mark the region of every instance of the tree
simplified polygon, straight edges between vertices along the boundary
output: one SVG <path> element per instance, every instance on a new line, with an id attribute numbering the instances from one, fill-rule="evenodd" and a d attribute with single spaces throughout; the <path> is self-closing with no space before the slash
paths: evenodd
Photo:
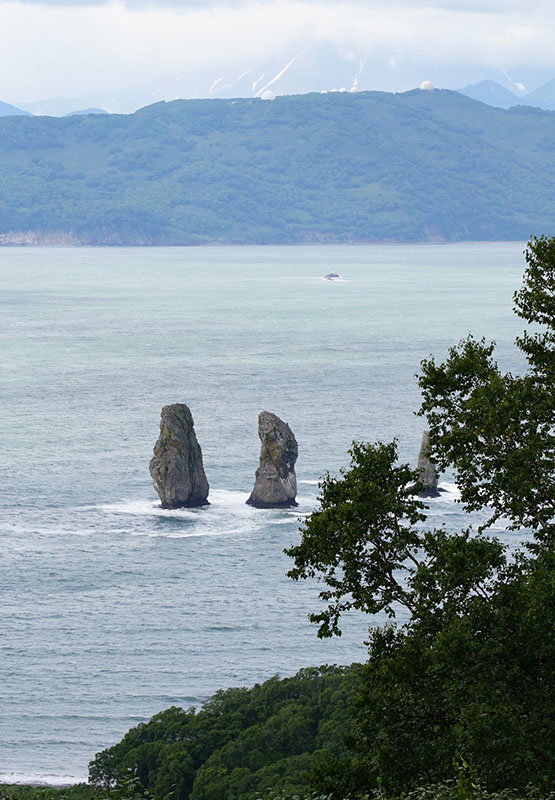
<path id="1" fill-rule="evenodd" d="M 517 314 L 534 326 L 515 341 L 528 363 L 522 376 L 501 372 L 493 357 L 495 346 L 469 337 L 450 350 L 446 362 L 423 361 L 419 382 L 424 400 L 419 413 L 426 418 L 430 433 L 430 455 L 440 469 L 452 467 L 465 510 L 489 509 L 489 519 L 476 531 L 425 530 L 426 506 L 416 497 L 415 472 L 396 462 L 396 444 L 352 444 L 350 466 L 336 478 L 326 475 L 320 485 L 319 507 L 306 519 L 299 544 L 286 551 L 296 562 L 289 574 L 293 579 L 316 578 L 326 585 L 319 595 L 327 607 L 310 618 L 319 625 L 319 636 L 340 635 L 340 614 L 352 608 L 369 613 L 384 611 L 394 619 L 400 605 L 409 610 L 409 623 L 370 630 L 369 659 L 363 670 L 357 710 L 358 728 L 350 760 L 331 761 L 319 771 L 315 785 L 338 798 L 342 792 L 368 789 L 368 781 L 382 778 L 390 790 L 404 791 L 423 781 L 445 780 L 453 776 L 453 763 L 462 757 L 473 764 L 490 788 L 523 788 L 529 783 L 546 788 L 555 778 L 555 726 L 551 709 L 555 708 L 553 613 L 555 609 L 554 555 L 555 503 L 555 239 L 542 238 L 529 241 L 524 286 L 514 297 Z M 486 531 L 501 516 L 513 530 L 532 530 L 533 543 L 512 553 Z"/>
<path id="2" fill-rule="evenodd" d="M 287 574 L 294 579 L 319 577 L 327 586 L 319 595 L 328 605 L 327 609 L 310 615 L 311 622 L 319 623 L 319 637 L 341 635 L 339 624 L 341 613 L 352 608 L 373 614 L 384 611 L 393 619 L 400 605 L 408 609 L 413 620 L 427 619 L 453 606 L 460 608 L 472 596 L 488 597 L 488 587 L 496 570 L 504 566 L 506 560 L 505 549 L 497 540 L 472 537 L 470 529 L 453 535 L 443 531 L 426 531 L 421 524 L 426 521 L 425 505 L 414 492 L 418 474 L 406 465 L 396 466 L 397 451 L 396 442 L 372 445 L 354 442 L 351 448 L 351 466 L 336 479 L 327 474 L 320 483 L 319 508 L 309 516 L 302 531 L 302 542 L 286 551 L 295 561 L 295 567 Z"/>
<path id="3" fill-rule="evenodd" d="M 470 511 L 488 506 L 492 514 L 486 525 L 490 525 L 502 515 L 510 521 L 510 528 L 531 528 L 539 540 L 553 542 L 555 510 L 555 239 L 539 238 L 531 241 L 525 254 L 528 265 L 522 289 L 514 295 L 517 314 L 528 322 L 543 327 L 531 333 L 526 332 L 515 342 L 528 360 L 528 370 L 521 376 L 502 374 L 493 358 L 494 345 L 468 338 L 450 350 L 448 360 L 438 366 L 433 359 L 422 362 L 422 373 L 419 382 L 423 395 L 423 402 L 419 413 L 426 417 L 430 431 L 430 453 L 440 469 L 453 466 L 464 507 Z"/>
<path id="4" fill-rule="evenodd" d="M 303 791 L 307 785 L 306 777 L 324 750 L 339 757 L 344 751 L 341 735 L 349 730 L 352 724 L 352 716 L 349 712 L 358 683 L 360 665 L 303 669 L 296 676 L 279 680 L 277 676 L 251 688 L 234 688 L 218 691 L 199 710 L 170 708 L 130 730 L 120 742 L 98 754 L 89 767 L 90 783 L 101 789 L 110 800 L 115 790 L 131 778 L 133 786 L 141 786 L 150 797 L 178 800 L 226 800 L 257 800 L 261 793 L 271 789 L 286 793 Z M 114 795 L 113 800 L 121 800 L 121 795 Z"/>

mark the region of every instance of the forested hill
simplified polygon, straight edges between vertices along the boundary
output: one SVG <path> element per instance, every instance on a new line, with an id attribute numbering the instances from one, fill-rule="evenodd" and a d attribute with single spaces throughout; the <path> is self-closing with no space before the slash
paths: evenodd
<path id="1" fill-rule="evenodd" d="M 314 94 L 278 97 L 273 102 L 257 99 L 177 101 L 152 105 L 128 116 L 106 115 L 60 118 L 7 117 L 0 120 L 0 242 L 107 244 L 279 243 L 351 241 L 435 241 L 523 239 L 555 228 L 555 113 L 524 107 L 504 110 L 488 106 L 451 91 L 414 91 L 396 95 L 378 92 Z"/>

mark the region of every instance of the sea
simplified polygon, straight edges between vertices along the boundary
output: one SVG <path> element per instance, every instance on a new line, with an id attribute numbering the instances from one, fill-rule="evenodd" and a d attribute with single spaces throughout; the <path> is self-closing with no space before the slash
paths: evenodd
<path id="1" fill-rule="evenodd" d="M 348 465 L 351 441 L 398 440 L 400 459 L 415 466 L 425 422 L 414 413 L 420 405 L 416 376 L 423 358 L 445 358 L 448 349 L 470 333 L 496 342 L 499 365 L 516 372 L 523 366 L 512 342 L 524 324 L 512 311 L 512 293 L 520 286 L 524 269 L 523 242 L 434 245 L 158 248 L 4 248 L 0 250 L 1 491 L 0 504 L 0 782 L 29 782 L 61 785 L 86 780 L 88 761 L 134 726 L 169 706 L 198 707 L 219 688 L 254 685 L 275 675 L 289 676 L 305 666 L 365 660 L 368 628 L 385 620 L 354 614 L 345 617 L 342 638 L 319 639 L 307 615 L 320 609 L 317 582 L 294 582 L 285 575 L 292 564 L 283 549 L 299 541 L 303 520 L 318 504 L 318 478 Z M 189 404 L 210 485 L 210 506 L 193 510 L 162 511 L 149 477 L 149 462 L 158 433 L 161 407 L 174 401 Z M 246 505 L 260 453 L 256 417 L 265 409 L 287 421 L 298 440 L 298 509 L 258 511 Z M 451 475 L 443 475 L 444 495 L 429 502 L 429 525 L 459 528 L 468 524 Z M 495 532 L 512 545 L 519 536 L 500 527 Z M 324 279 L 333 270 L 340 278 Z"/>

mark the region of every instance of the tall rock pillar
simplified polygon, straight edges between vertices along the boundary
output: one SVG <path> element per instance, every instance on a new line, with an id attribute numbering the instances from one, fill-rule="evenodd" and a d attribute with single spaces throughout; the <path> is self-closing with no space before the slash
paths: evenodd
<path id="1" fill-rule="evenodd" d="M 209 486 L 203 467 L 202 452 L 196 437 L 192 415 L 187 405 L 178 403 L 163 407 L 161 412 L 160 435 L 154 447 L 154 455 L 150 462 L 150 472 L 154 487 L 160 498 L 162 508 L 197 507 L 207 505 Z"/>
<path id="2" fill-rule="evenodd" d="M 298 455 L 298 447 L 297 442 L 289 426 L 274 414 L 264 411 L 259 414 L 258 425 L 258 434 L 261 441 L 261 450 L 259 466 L 256 471 L 254 488 L 246 503 L 258 508 L 275 508 L 292 507 L 297 505 L 296 500 L 297 486 L 294 466 Z"/>
<path id="3" fill-rule="evenodd" d="M 418 479 L 423 488 L 419 493 L 420 496 L 427 497 L 434 497 L 439 496 L 438 483 L 438 477 L 435 465 L 429 460 L 429 435 L 428 431 L 423 431 L 417 465 L 418 473 Z"/>

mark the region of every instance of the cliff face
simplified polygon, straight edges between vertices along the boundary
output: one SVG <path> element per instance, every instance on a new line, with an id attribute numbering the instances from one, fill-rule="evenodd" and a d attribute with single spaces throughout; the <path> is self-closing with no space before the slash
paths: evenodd
<path id="1" fill-rule="evenodd" d="M 258 432 L 261 443 L 261 450 L 259 466 L 256 471 L 254 488 L 246 503 L 259 508 L 275 508 L 297 506 L 296 499 L 297 486 L 294 467 L 298 454 L 298 446 L 295 438 L 289 426 L 274 414 L 264 411 L 259 414 L 258 427 Z"/>
<path id="2" fill-rule="evenodd" d="M 28 231 L 9 231 L 0 235 L 0 245 L 61 246 L 73 246 L 80 245 L 85 243 L 80 238 L 76 237 L 70 232 L 65 232 L 61 231 L 55 232 L 43 232 L 30 230 Z"/>
<path id="3" fill-rule="evenodd" d="M 154 455 L 150 463 L 150 472 L 154 487 L 160 498 L 163 508 L 196 507 L 207 505 L 209 486 L 204 470 L 201 450 L 195 434 L 193 418 L 189 409 L 185 404 L 177 403 L 163 407 L 161 412 L 160 435 L 154 447 Z"/>

